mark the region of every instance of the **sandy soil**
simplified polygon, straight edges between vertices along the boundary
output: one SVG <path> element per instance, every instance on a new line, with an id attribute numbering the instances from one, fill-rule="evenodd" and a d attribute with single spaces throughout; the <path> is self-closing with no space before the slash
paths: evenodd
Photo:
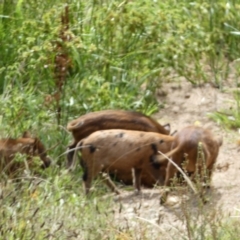
<path id="1" fill-rule="evenodd" d="M 164 103 L 164 109 L 153 116 L 161 123 L 170 123 L 172 131 L 179 129 L 192 124 L 199 124 L 212 130 L 215 135 L 223 136 L 223 144 L 220 151 L 212 178 L 212 186 L 207 195 L 210 201 L 203 206 L 198 202 L 198 198 L 189 191 L 172 193 L 168 201 L 165 205 L 160 205 L 159 200 L 161 189 L 144 189 L 140 195 L 136 195 L 130 191 L 123 191 L 120 197 L 116 197 L 116 219 L 121 227 L 130 231 L 139 233 L 139 235 L 130 235 L 135 239 L 145 239 L 140 236 L 147 236 L 147 239 L 176 239 L 176 234 L 183 237 L 187 236 L 186 226 L 187 220 L 193 225 L 199 223 L 200 215 L 207 215 L 204 221 L 210 217 L 217 215 L 227 219 L 237 215 L 240 221 L 240 163 L 238 147 L 236 142 L 240 137 L 237 130 L 229 130 L 225 129 L 218 124 L 209 119 L 208 114 L 216 111 L 220 111 L 233 107 L 235 103 L 231 92 L 225 93 L 207 84 L 203 86 L 195 88 L 188 82 L 181 83 L 181 87 L 176 83 L 165 84 L 164 88 L 157 93 L 158 99 L 160 104 Z M 187 218 L 186 208 L 190 214 Z M 164 93 L 168 94 L 163 97 Z"/>

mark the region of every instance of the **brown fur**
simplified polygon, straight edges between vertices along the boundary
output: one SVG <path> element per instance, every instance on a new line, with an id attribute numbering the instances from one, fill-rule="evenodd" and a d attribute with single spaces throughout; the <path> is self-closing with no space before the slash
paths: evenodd
<path id="1" fill-rule="evenodd" d="M 93 179 L 101 172 L 110 173 L 120 172 L 122 177 L 124 178 L 124 173 L 128 176 L 133 168 L 134 171 L 135 179 L 135 188 L 140 192 L 141 184 L 141 176 L 144 169 L 146 174 L 151 175 L 151 170 L 155 167 L 153 162 L 159 150 L 166 153 L 170 150 L 171 143 L 175 138 L 171 136 L 150 132 L 135 131 L 118 129 L 113 129 L 111 130 L 107 130 L 97 131 L 93 133 L 86 138 L 79 142 L 78 146 L 81 146 L 82 162 L 84 173 L 83 179 L 86 193 L 88 193 Z M 155 180 L 155 184 L 158 180 L 162 185 L 165 178 L 166 165 L 158 169 L 158 176 L 152 176 Z M 108 186 L 115 192 L 119 193 L 115 186 L 112 182 L 109 177 L 104 179 Z"/>
<path id="2" fill-rule="evenodd" d="M 141 113 L 137 112 L 128 111 L 120 110 L 102 110 L 104 111 L 99 111 L 86 114 L 73 121 L 69 122 L 67 126 L 68 131 L 72 132 L 73 137 L 74 139 L 73 143 L 68 147 L 69 151 L 67 155 L 67 167 L 70 168 L 73 163 L 73 158 L 74 152 L 73 150 L 76 146 L 78 142 L 92 133 L 99 130 L 114 129 L 119 129 L 134 130 L 150 132 L 156 132 L 168 135 L 170 132 L 170 128 L 169 123 L 165 126 L 160 125 L 157 121 Z"/>
<path id="3" fill-rule="evenodd" d="M 4 139 L 0 139 L 0 168 L 1 172 L 3 171 L 7 174 L 9 175 L 14 173 L 22 165 L 18 162 L 15 162 L 14 159 L 15 155 L 18 153 L 27 155 L 27 159 L 28 163 L 31 163 L 32 157 L 35 156 L 39 156 L 42 161 L 43 161 L 42 168 L 45 168 L 49 166 L 51 162 L 51 159 L 47 156 L 45 148 L 41 141 L 37 138 L 32 138 L 28 132 L 24 132 L 23 136 L 17 139 L 8 138 Z"/>
<path id="4" fill-rule="evenodd" d="M 201 143 L 203 155 L 203 159 L 205 162 L 205 166 L 207 170 L 208 174 L 209 180 L 211 179 L 213 167 L 216 161 L 218 155 L 219 149 L 222 144 L 222 139 L 214 137 L 210 131 L 201 127 L 193 126 L 188 126 L 183 129 L 176 134 L 176 139 L 173 143 L 172 150 L 165 155 L 172 158 L 172 159 L 177 165 L 181 167 L 185 159 L 185 156 L 187 156 L 187 161 L 185 165 L 185 170 L 190 174 L 196 174 L 197 171 L 201 175 L 203 164 L 198 162 L 197 165 L 198 155 L 198 149 Z M 167 170 L 165 182 L 164 186 L 171 186 L 171 181 L 174 176 L 177 172 L 177 169 L 169 161 L 167 168 Z M 166 164 L 167 158 L 165 160 L 163 156 L 156 161 Z"/>

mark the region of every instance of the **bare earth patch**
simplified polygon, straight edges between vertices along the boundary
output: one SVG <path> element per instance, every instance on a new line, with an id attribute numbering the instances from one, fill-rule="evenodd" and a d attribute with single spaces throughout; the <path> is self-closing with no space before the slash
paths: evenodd
<path id="1" fill-rule="evenodd" d="M 163 90 L 167 92 L 167 96 L 161 96 L 161 93 L 158 94 L 159 103 L 164 103 L 165 108 L 153 116 L 162 123 L 170 123 L 172 131 L 180 129 L 188 125 L 194 124 L 198 124 L 211 129 L 215 135 L 219 135 L 223 137 L 223 143 L 217 161 L 213 175 L 211 187 L 207 194 L 209 201 L 206 205 L 202 205 L 190 190 L 183 189 L 178 192 L 173 192 L 165 205 L 160 205 L 159 200 L 161 188 L 149 189 L 143 189 L 141 194 L 136 195 L 131 191 L 123 191 L 121 195 L 115 198 L 116 202 L 116 207 L 115 211 L 116 219 L 120 229 L 124 229 L 129 235 L 125 235 L 126 239 L 130 236 L 134 239 L 140 239 L 144 236 L 150 239 L 176 239 L 176 233 L 180 237 L 188 237 L 187 224 L 204 225 L 202 215 L 207 215 L 206 219 L 217 217 L 228 220 L 234 216 L 239 216 L 239 218 L 233 218 L 240 220 L 240 187 L 240 162 L 238 148 L 236 144 L 239 134 L 236 130 L 228 130 L 209 119 L 208 114 L 232 107 L 235 103 L 231 93 L 225 93 L 207 84 L 203 86 L 195 88 L 188 82 L 184 83 L 181 82 L 181 88 L 175 83 L 165 84 Z M 118 239 L 125 239 L 123 236 Z"/>

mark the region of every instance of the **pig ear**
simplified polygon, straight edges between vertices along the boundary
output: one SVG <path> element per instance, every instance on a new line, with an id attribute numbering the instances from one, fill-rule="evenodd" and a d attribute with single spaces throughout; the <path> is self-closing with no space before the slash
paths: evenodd
<path id="1" fill-rule="evenodd" d="M 30 138 L 31 136 L 30 132 L 28 131 L 24 131 L 22 135 L 23 138 Z"/>
<path id="2" fill-rule="evenodd" d="M 171 128 L 169 123 L 168 123 L 164 125 L 163 124 L 164 129 L 169 133 L 167 134 L 170 134 Z"/>

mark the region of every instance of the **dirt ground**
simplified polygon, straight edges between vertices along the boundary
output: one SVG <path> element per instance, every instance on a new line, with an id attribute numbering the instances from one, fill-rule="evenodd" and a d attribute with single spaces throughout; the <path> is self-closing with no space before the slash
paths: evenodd
<path id="1" fill-rule="evenodd" d="M 164 206 L 159 204 L 160 189 L 143 189 L 141 195 L 136 195 L 130 191 L 124 191 L 120 197 L 116 197 L 116 219 L 119 223 L 119 226 L 134 232 L 138 232 L 139 236 L 134 235 L 134 239 L 146 239 L 141 237 L 147 230 L 149 239 L 176 239 L 176 234 L 182 237 L 186 237 L 187 214 L 191 214 L 188 217 L 190 224 L 197 224 L 200 215 L 207 213 L 209 214 L 208 218 L 217 212 L 221 219 L 225 218 L 227 219 L 231 218 L 238 219 L 233 216 L 238 216 L 240 221 L 240 168 L 239 149 L 236 143 L 240 136 L 238 130 L 227 130 L 209 118 L 208 114 L 213 112 L 231 108 L 236 104 L 231 93 L 231 88 L 227 87 L 228 91 L 222 92 L 208 84 L 200 87 L 193 87 L 189 82 L 181 83 L 181 87 L 176 83 L 165 84 L 164 88 L 157 93 L 159 103 L 164 104 L 164 108 L 158 113 L 153 116 L 161 123 L 170 123 L 172 131 L 179 129 L 192 124 L 197 124 L 211 129 L 215 135 L 223 137 L 223 141 L 212 178 L 212 186 L 207 195 L 209 198 L 209 202 L 200 208 L 196 197 L 189 190 L 187 194 L 181 193 L 172 193 L 168 201 Z M 185 209 L 189 209 L 188 213 L 186 213 Z"/>

